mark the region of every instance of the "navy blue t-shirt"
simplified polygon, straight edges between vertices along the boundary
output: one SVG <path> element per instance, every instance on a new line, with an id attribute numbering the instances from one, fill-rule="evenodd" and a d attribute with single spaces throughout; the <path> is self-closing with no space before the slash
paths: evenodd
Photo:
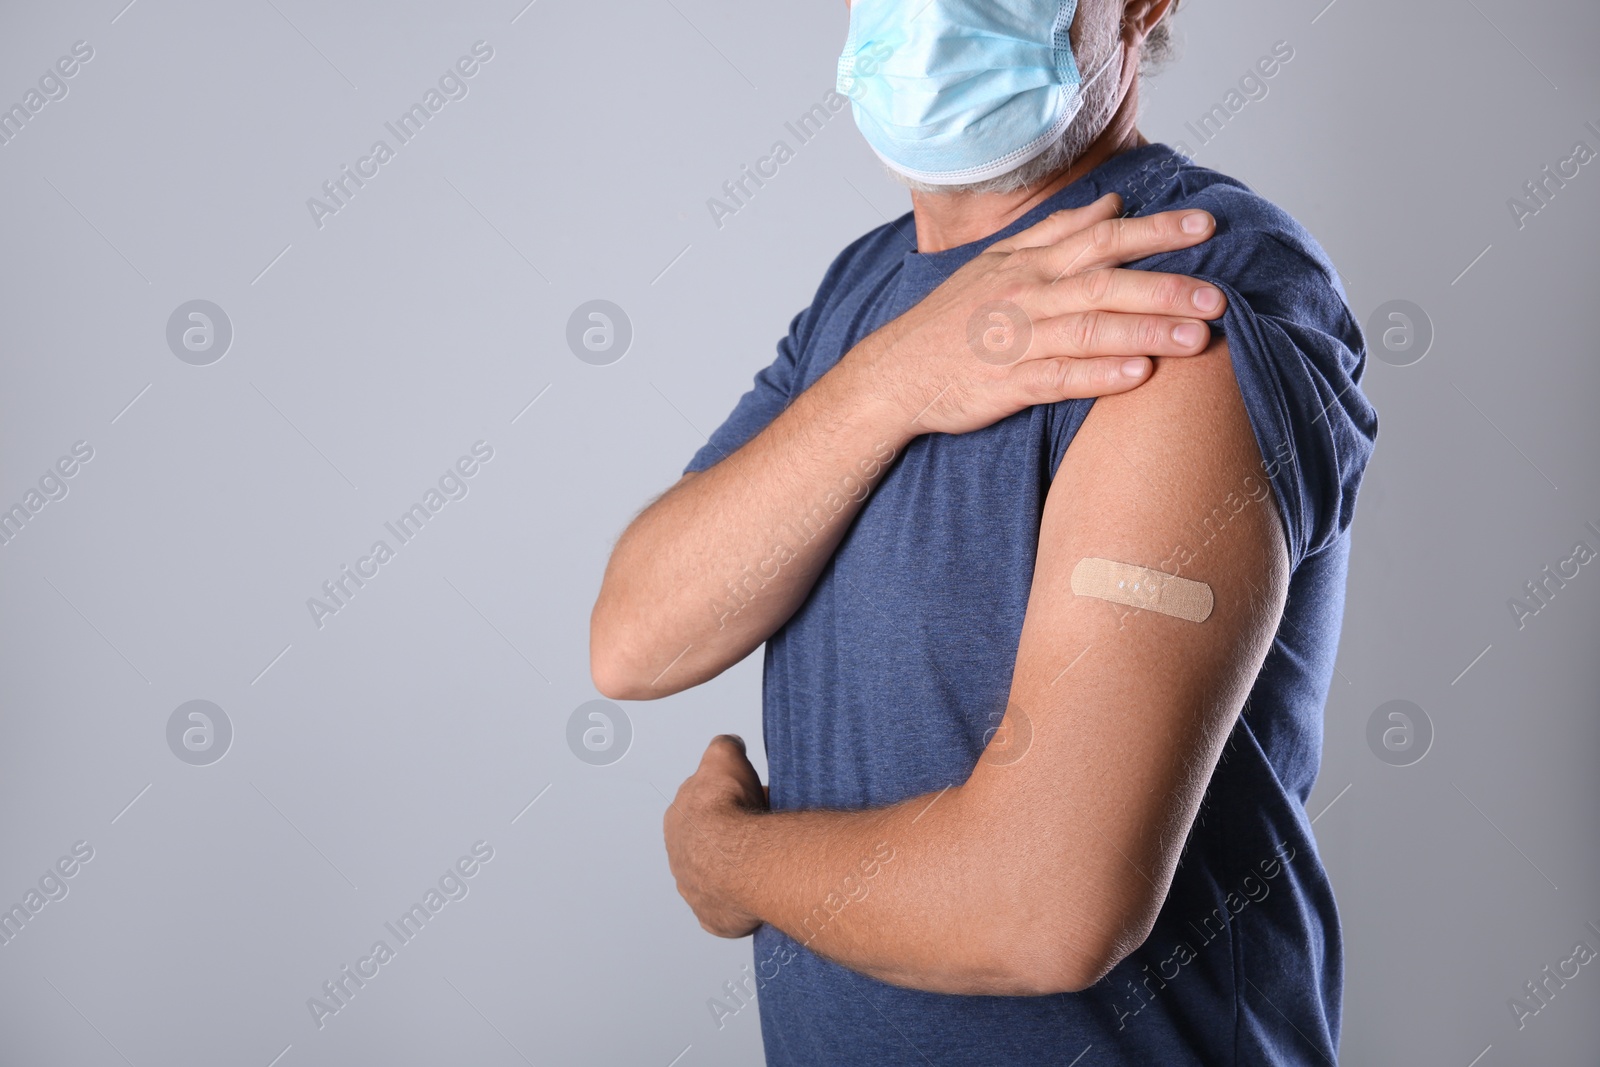
<path id="1" fill-rule="evenodd" d="M 854 241 L 830 266 L 811 305 L 795 317 L 775 359 L 685 470 L 704 470 L 748 441 L 867 334 L 908 310 L 982 248 L 1057 211 L 1119 191 L 1130 213 L 1203 207 L 1217 218 L 1217 233 L 1198 247 L 1151 257 L 1129 266 L 1201 277 L 1223 289 L 1229 306 L 1220 323 L 1263 461 L 1262 471 L 1284 519 L 1293 571 L 1283 621 L 1212 778 L 1166 900 L 1148 940 L 1088 991 L 1039 997 L 954 996 L 891 986 L 823 959 L 771 925 L 755 932 L 755 972 L 767 1061 L 775 1067 L 826 1065 L 1272 1065 L 1335 1061 L 1343 974 L 1336 905 L 1304 809 L 1319 768 L 1324 707 L 1340 632 L 1351 524 L 1358 487 L 1376 437 L 1376 414 L 1360 390 L 1366 348 L 1336 273 L 1322 249 L 1296 221 L 1237 181 L 1194 164 L 1158 143 L 1115 156 L 991 237 L 952 249 L 919 255 L 909 214 Z M 1005 709 L 1035 562 L 1038 532 L 1050 482 L 1093 400 L 1072 400 L 1026 409 L 976 433 L 921 435 L 893 459 L 801 607 L 766 643 L 763 706 L 771 804 L 775 810 L 877 808 L 966 781 Z"/>

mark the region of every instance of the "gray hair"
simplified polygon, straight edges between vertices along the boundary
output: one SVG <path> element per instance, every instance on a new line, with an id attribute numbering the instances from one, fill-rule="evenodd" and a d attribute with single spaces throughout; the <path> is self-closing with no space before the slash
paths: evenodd
<path id="1" fill-rule="evenodd" d="M 1140 73 L 1149 73 L 1153 75 L 1178 58 L 1178 48 L 1172 33 L 1171 21 L 1179 5 L 1178 0 L 1172 4 L 1145 38 L 1140 51 Z"/>

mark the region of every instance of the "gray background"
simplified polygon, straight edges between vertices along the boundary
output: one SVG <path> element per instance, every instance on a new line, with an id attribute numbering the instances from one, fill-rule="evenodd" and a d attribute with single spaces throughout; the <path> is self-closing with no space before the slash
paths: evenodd
<path id="1" fill-rule="evenodd" d="M 692 1067 L 760 1061 L 755 1009 L 717 1028 L 705 1003 L 748 962 L 748 943 L 710 939 L 675 895 L 659 836 L 664 802 L 719 730 L 759 738 L 759 655 L 705 686 L 658 703 L 624 705 L 634 731 L 625 759 L 592 767 L 568 749 L 567 718 L 588 699 L 587 617 L 612 540 L 723 418 L 840 247 L 907 205 L 841 114 L 719 229 L 705 203 L 829 89 L 846 22 L 842 3 L 362 3 L 116 1 L 6 7 L 0 19 L 0 104 L 16 101 L 79 39 L 95 56 L 1 153 L 0 506 L 10 507 L 79 439 L 95 456 L 1 553 L 0 903 L 16 902 L 79 839 L 95 854 L 0 954 L 0 1063 L 31 1064 L 597 1063 Z M 1420 304 L 1436 331 L 1430 354 L 1412 367 L 1373 362 L 1365 386 L 1381 412 L 1381 440 L 1360 500 L 1344 635 L 1328 708 L 1325 769 L 1309 809 L 1341 903 L 1348 962 L 1343 1053 L 1348 1063 L 1594 1064 L 1600 1043 L 1600 962 L 1587 967 L 1519 1032 L 1506 1002 L 1600 923 L 1595 823 L 1600 565 L 1589 565 L 1519 631 L 1506 602 L 1600 523 L 1594 365 L 1600 162 L 1590 164 L 1519 230 L 1506 201 L 1581 140 L 1600 150 L 1594 6 L 1556 3 L 1201 0 L 1176 19 L 1186 55 L 1147 87 L 1146 132 L 1244 180 L 1297 215 L 1332 253 L 1362 321 L 1393 298 Z M 319 1031 L 305 1004 L 479 839 L 495 850 L 469 886 Z M 305 604 L 480 439 L 496 450 L 469 487 L 319 630 Z M 481 38 L 495 57 L 320 230 L 305 204 Z M 191 298 L 215 301 L 233 322 L 232 349 L 210 367 L 181 363 L 164 340 L 168 315 Z M 571 311 L 596 297 L 621 305 L 635 331 L 627 356 L 605 367 L 579 361 L 564 340 Z M 1367 746 L 1368 717 L 1393 698 L 1422 706 L 1436 735 L 1422 762 L 1391 767 Z M 235 730 L 224 760 L 191 767 L 167 747 L 168 716 L 189 699 L 214 700 Z M 1292 62 L 1203 149 L 1184 131 L 1280 39 L 1296 49 Z"/>

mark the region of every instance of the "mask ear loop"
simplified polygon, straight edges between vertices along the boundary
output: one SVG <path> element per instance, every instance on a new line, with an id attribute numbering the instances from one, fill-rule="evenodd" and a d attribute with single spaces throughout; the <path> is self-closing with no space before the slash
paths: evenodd
<path id="1" fill-rule="evenodd" d="M 1080 82 L 1078 89 L 1080 98 L 1086 89 L 1102 76 L 1109 68 L 1118 55 L 1117 49 L 1113 49 L 1097 70 L 1087 79 Z"/>
<path id="2" fill-rule="evenodd" d="M 1086 79 L 1080 80 L 1076 88 L 1076 106 L 1073 117 L 1083 106 L 1086 90 L 1098 80 L 1109 68 L 1118 55 L 1117 49 L 1113 49 L 1096 71 Z M 1068 124 L 1064 124 L 1057 138 L 1064 137 L 1071 119 Z"/>

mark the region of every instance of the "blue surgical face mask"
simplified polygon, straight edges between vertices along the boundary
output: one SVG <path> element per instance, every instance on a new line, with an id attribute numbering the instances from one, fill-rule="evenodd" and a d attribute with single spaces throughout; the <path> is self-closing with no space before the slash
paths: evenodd
<path id="1" fill-rule="evenodd" d="M 838 91 L 852 100 L 855 119 L 866 140 L 887 165 L 912 179 L 935 185 L 969 184 L 1003 174 L 1038 156 L 1060 136 L 1082 105 L 1083 84 L 1068 40 L 1077 0 L 853 0 L 847 42 L 838 66 Z M 1089 82 L 1103 74 L 1117 54 L 1114 49 Z"/>

